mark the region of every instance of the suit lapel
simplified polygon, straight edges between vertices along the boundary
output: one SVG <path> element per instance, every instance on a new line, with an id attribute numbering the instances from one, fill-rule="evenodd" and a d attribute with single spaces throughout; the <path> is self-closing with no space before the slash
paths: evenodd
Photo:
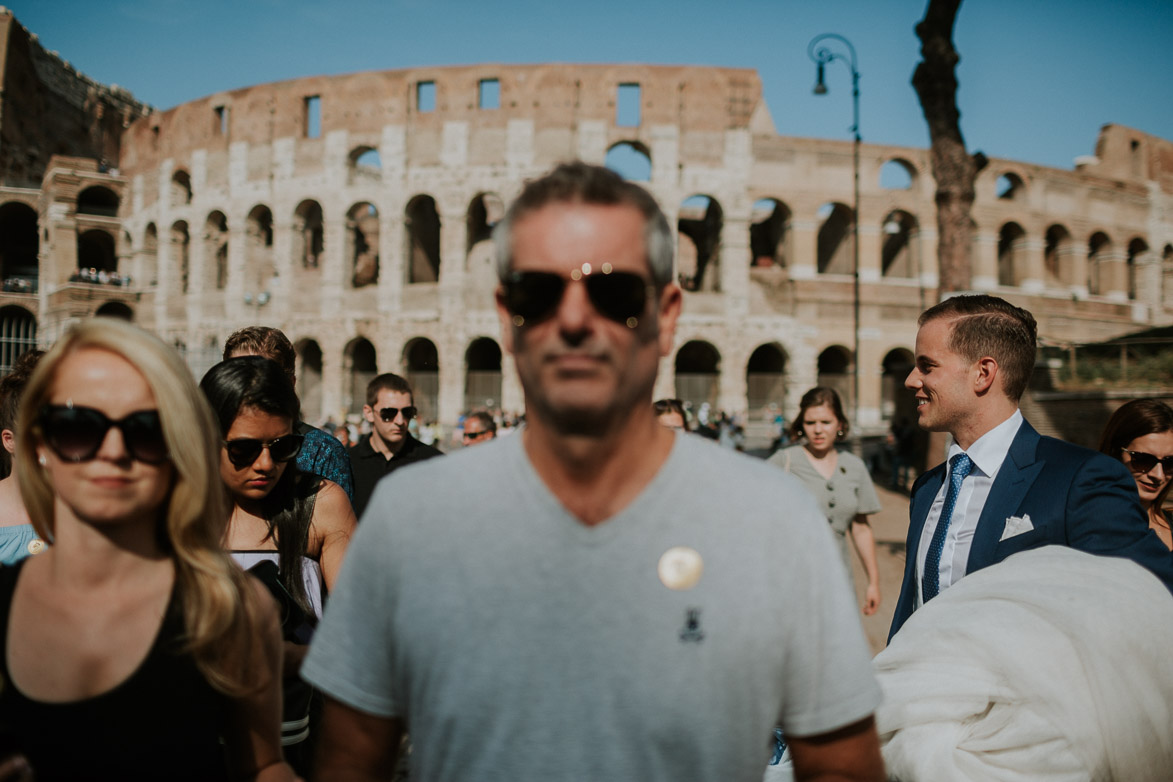
<path id="1" fill-rule="evenodd" d="M 1036 461 L 1036 453 L 1040 437 L 1025 419 L 1013 442 L 993 484 L 980 517 L 967 562 L 967 572 L 971 573 L 994 562 L 994 552 L 1004 530 L 1006 519 L 1015 515 L 1044 465 L 1043 461 Z"/>
<path id="2" fill-rule="evenodd" d="M 907 555 L 909 563 L 915 563 L 924 525 L 931 506 L 942 485 L 947 469 L 943 463 L 926 475 L 924 483 L 913 494 L 910 512 L 910 522 L 907 545 Z"/>

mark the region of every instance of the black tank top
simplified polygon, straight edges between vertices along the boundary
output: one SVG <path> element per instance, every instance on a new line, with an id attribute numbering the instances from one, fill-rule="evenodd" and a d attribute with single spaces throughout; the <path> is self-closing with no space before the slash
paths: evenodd
<path id="1" fill-rule="evenodd" d="M 45 703 L 29 699 L 12 684 L 7 665 L 9 618 L 12 598 L 23 562 L 0 571 L 0 755 L 19 750 L 28 758 L 39 782 L 58 780 L 227 780 L 225 754 L 219 737 L 226 722 L 227 698 L 213 689 L 200 672 L 191 656 L 182 652 L 183 621 L 178 599 L 174 593 L 156 639 L 144 661 L 126 680 L 105 693 L 84 700 L 62 703 Z"/>

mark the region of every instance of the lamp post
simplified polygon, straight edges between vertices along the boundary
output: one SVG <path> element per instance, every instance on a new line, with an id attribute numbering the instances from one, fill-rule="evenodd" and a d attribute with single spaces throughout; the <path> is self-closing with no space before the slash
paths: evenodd
<path id="1" fill-rule="evenodd" d="M 860 324 L 859 226 L 860 196 L 860 147 L 861 143 L 859 115 L 859 74 L 855 49 L 848 39 L 838 34 L 826 33 L 813 37 L 808 46 L 808 56 L 817 66 L 817 80 L 813 91 L 815 95 L 825 95 L 828 91 L 825 81 L 825 65 L 836 60 L 844 62 L 850 69 L 852 81 L 853 119 L 853 160 L 854 182 L 852 228 L 853 323 L 853 336 L 852 407 L 853 432 L 859 432 Z M 846 48 L 846 53 L 834 51 L 825 42 L 837 42 Z"/>

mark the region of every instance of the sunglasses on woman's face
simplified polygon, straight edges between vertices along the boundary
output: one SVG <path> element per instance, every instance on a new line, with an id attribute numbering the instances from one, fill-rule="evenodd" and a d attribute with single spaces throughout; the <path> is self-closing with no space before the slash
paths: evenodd
<path id="1" fill-rule="evenodd" d="M 259 457 L 263 450 L 268 449 L 271 459 L 275 462 L 280 463 L 287 462 L 297 457 L 303 445 L 304 435 L 290 434 L 268 441 L 264 441 L 254 438 L 241 438 L 223 441 L 223 445 L 230 461 L 238 469 L 253 464 Z"/>
<path id="2" fill-rule="evenodd" d="M 404 408 L 386 407 L 379 410 L 379 414 L 382 421 L 390 423 L 394 421 L 399 414 L 402 413 L 405 421 L 409 421 L 417 415 L 417 408 L 413 406 L 402 407 Z"/>
<path id="3" fill-rule="evenodd" d="M 653 286 L 637 273 L 605 270 L 594 274 L 582 274 L 579 280 L 584 284 L 591 304 L 600 314 L 611 320 L 634 328 L 647 305 L 648 292 Z M 535 323 L 553 316 L 558 310 L 567 286 L 571 281 L 556 273 L 533 271 L 513 271 L 503 281 L 504 301 L 506 309 L 523 323 Z"/>
<path id="4" fill-rule="evenodd" d="M 65 461 L 77 463 L 94 459 L 111 428 L 117 428 L 121 433 L 125 449 L 133 459 L 152 465 L 160 464 L 168 459 L 168 450 L 157 410 L 143 410 L 134 412 L 118 420 L 111 420 L 102 412 L 93 408 L 69 405 L 44 405 L 38 416 L 38 424 L 45 442 L 56 455 Z"/>
<path id="5" fill-rule="evenodd" d="M 1152 470 L 1159 463 L 1167 476 L 1173 475 L 1173 456 L 1168 456 L 1161 458 L 1149 453 L 1122 449 L 1123 453 L 1127 453 L 1130 457 L 1129 467 L 1135 472 L 1142 473 L 1146 473 Z"/>

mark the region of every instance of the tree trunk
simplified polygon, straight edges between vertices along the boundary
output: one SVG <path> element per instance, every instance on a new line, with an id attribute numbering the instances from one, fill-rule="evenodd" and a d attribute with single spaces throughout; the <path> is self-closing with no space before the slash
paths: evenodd
<path id="1" fill-rule="evenodd" d="M 924 18 L 916 27 L 916 33 L 921 42 L 922 61 L 917 66 L 912 78 L 930 133 L 930 155 L 932 171 L 937 184 L 936 199 L 938 234 L 939 288 L 940 294 L 970 289 L 972 266 L 971 258 L 972 230 L 971 210 L 975 196 L 974 183 L 977 173 L 984 165 L 984 157 L 980 153 L 972 157 L 967 153 L 959 122 L 960 113 L 956 103 L 957 82 L 955 70 L 959 57 L 953 45 L 952 34 L 957 12 L 962 0 L 930 0 Z"/>

